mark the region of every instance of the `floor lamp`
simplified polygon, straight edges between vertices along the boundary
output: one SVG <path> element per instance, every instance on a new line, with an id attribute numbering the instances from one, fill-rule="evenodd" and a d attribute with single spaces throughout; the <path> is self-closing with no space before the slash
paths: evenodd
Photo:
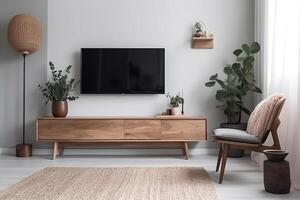
<path id="1" fill-rule="evenodd" d="M 34 17 L 30 15 L 26 14 L 21 14 L 14 16 L 11 20 L 8 25 L 8 41 L 11 46 L 18 52 L 22 54 L 23 58 L 23 116 L 22 127 L 23 139 L 22 144 L 16 144 L 16 157 L 27 157 L 32 156 L 32 144 L 26 144 L 26 136 L 25 132 L 26 128 L 25 121 L 25 82 L 26 56 L 38 50 L 39 46 L 40 48 L 42 31 L 41 25 L 38 20 Z"/>

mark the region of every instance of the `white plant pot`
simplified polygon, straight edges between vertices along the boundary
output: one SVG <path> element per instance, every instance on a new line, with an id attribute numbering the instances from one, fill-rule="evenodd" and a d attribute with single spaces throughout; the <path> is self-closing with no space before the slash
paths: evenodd
<path id="1" fill-rule="evenodd" d="M 171 110 L 171 115 L 181 115 L 181 113 L 179 107 L 172 107 Z"/>

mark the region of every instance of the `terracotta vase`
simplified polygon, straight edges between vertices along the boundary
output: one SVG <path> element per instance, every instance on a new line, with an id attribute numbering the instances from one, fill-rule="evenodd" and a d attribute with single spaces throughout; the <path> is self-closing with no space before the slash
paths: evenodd
<path id="1" fill-rule="evenodd" d="M 181 113 L 179 107 L 172 107 L 171 110 L 171 115 L 181 115 Z"/>
<path id="2" fill-rule="evenodd" d="M 68 105 L 67 101 L 53 101 L 52 104 L 52 113 L 54 117 L 66 117 L 68 113 Z"/>

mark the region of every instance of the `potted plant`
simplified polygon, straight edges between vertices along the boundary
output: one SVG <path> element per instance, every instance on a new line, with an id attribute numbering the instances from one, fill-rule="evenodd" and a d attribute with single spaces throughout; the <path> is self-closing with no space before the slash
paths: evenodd
<path id="1" fill-rule="evenodd" d="M 251 113 L 249 109 L 245 107 L 244 102 L 244 98 L 249 92 L 262 93 L 261 89 L 255 85 L 255 79 L 253 71 L 253 65 L 255 60 L 254 55 L 260 51 L 260 46 L 258 42 L 254 42 L 250 45 L 244 43 L 241 47 L 232 52 L 236 57 L 235 61 L 232 65 L 228 65 L 224 67 L 223 71 L 226 78 L 223 80 L 217 76 L 219 74 L 215 74 L 210 77 L 208 82 L 206 82 L 204 86 L 211 87 L 219 84 L 219 88 L 216 92 L 215 99 L 222 103 L 217 108 L 221 109 L 227 117 L 227 123 L 221 123 L 221 128 L 231 128 L 243 130 L 246 130 L 247 126 L 247 123 L 241 123 L 241 116 L 243 112 L 248 115 Z"/>
<path id="2" fill-rule="evenodd" d="M 171 96 L 169 92 L 168 94 L 167 92 L 166 97 L 170 99 L 171 113 L 171 115 L 181 115 L 181 112 L 179 108 L 179 105 L 182 104 L 184 99 L 178 94 L 175 96 Z"/>
<path id="3" fill-rule="evenodd" d="M 67 67 L 64 71 L 60 70 L 56 70 L 54 64 L 50 61 L 49 64 L 52 76 L 52 80 L 51 81 L 47 81 L 44 86 L 38 85 L 41 90 L 42 94 L 46 99 L 46 105 L 50 100 L 52 103 L 52 113 L 54 117 L 64 117 L 67 115 L 68 111 L 68 105 L 67 101 L 72 101 L 78 98 L 77 96 L 72 96 L 71 94 L 77 86 L 78 82 L 77 81 L 76 83 L 74 78 L 69 79 L 69 77 L 70 71 L 72 66 L 71 65 Z"/>
<path id="4" fill-rule="evenodd" d="M 200 22 L 196 22 L 194 25 L 194 37 L 199 37 L 203 36 L 203 27 L 201 23 Z"/>

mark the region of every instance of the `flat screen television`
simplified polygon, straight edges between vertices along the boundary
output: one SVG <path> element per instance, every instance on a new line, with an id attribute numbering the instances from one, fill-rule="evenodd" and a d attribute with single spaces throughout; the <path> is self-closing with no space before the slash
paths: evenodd
<path id="1" fill-rule="evenodd" d="M 165 48 L 81 48 L 81 93 L 84 94 L 165 94 Z"/>

